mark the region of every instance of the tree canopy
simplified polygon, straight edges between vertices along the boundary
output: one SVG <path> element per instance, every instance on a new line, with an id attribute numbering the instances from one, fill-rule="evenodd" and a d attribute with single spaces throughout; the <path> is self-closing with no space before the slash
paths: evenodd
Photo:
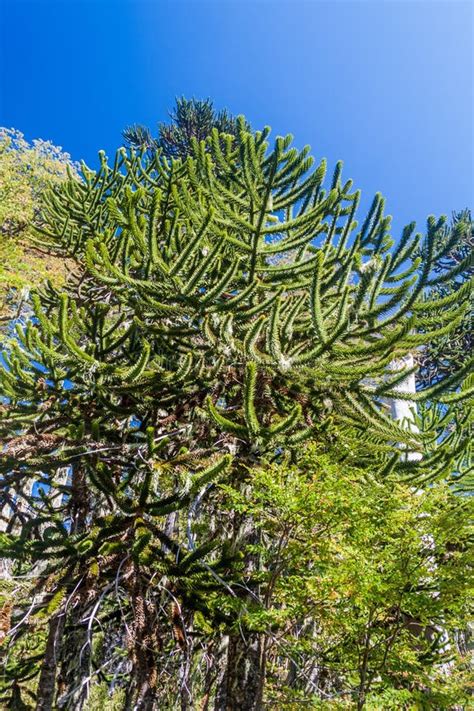
<path id="1" fill-rule="evenodd" d="M 472 254 L 474 243 L 474 224 L 470 210 L 467 209 L 458 213 L 454 213 L 450 224 L 445 227 L 438 237 L 439 243 L 449 244 L 455 231 L 459 236 L 445 254 L 437 260 L 434 266 L 434 272 L 440 277 L 440 281 L 434 284 L 429 291 L 429 295 L 448 296 L 454 293 L 473 277 Z M 442 375 L 448 375 L 453 373 L 466 362 L 473 350 L 472 337 L 472 309 L 468 309 L 460 325 L 448 334 L 436 338 L 423 348 L 418 355 L 419 369 L 417 373 L 417 381 L 424 386 L 434 384 Z M 448 270 L 453 276 L 447 280 L 442 278 Z"/>
<path id="2" fill-rule="evenodd" d="M 252 132 L 242 117 L 230 132 L 190 135 L 184 152 L 119 150 L 111 165 L 102 152 L 98 171 L 87 168 L 45 195 L 35 240 L 46 250 L 78 264 L 63 288 L 43 284 L 32 296 L 33 317 L 3 341 L 0 380 L 4 395 L 0 431 L 4 446 L 0 467 L 5 529 L 1 554 L 13 560 L 13 575 L 31 574 L 33 601 L 16 606 L 6 598 L 13 654 L 7 655 L 4 699 L 19 704 L 33 698 L 37 709 L 84 708 L 102 698 L 123 709 L 261 709 L 264 704 L 319 703 L 367 705 L 375 693 L 402 705 L 429 693 L 434 702 L 466 698 L 466 660 L 445 639 L 460 629 L 469 604 L 468 580 L 473 568 L 465 545 L 471 499 L 456 496 L 449 487 L 469 470 L 471 359 L 413 393 L 403 389 L 410 373 L 400 359 L 459 328 L 470 306 L 470 282 L 445 295 L 432 288 L 453 279 L 467 260 L 437 275 L 435 267 L 459 245 L 465 227 L 454 227 L 446 240 L 446 219 L 429 217 L 424 236 L 408 225 L 399 239 L 392 238 L 382 196 L 377 193 L 368 213 L 358 222 L 360 192 L 344 179 L 340 162 L 328 177 L 326 160 L 315 165 L 309 147 L 297 151 L 290 135 L 270 141 L 270 129 Z M 392 420 L 387 404 L 393 399 L 422 404 L 424 416 L 409 424 Z"/>
<path id="3" fill-rule="evenodd" d="M 153 154 L 157 151 L 169 158 L 185 158 L 192 153 L 192 140 L 204 141 L 211 135 L 213 128 L 219 132 L 234 136 L 237 134 L 238 128 L 237 119 L 226 110 L 217 111 L 214 107 L 214 103 L 209 99 L 203 100 L 181 98 L 176 99 L 175 107 L 170 114 L 170 121 L 158 123 L 158 136 L 154 139 L 149 128 L 139 124 L 135 124 L 126 128 L 123 133 L 127 145 L 139 150 Z M 245 127 L 250 128 L 249 123 Z"/>
<path id="4" fill-rule="evenodd" d="M 48 141 L 36 140 L 29 144 L 21 132 L 12 129 L 0 128 L 0 318 L 9 319 L 18 305 L 18 291 L 29 287 L 48 277 L 59 284 L 65 277 L 64 261 L 54 259 L 53 255 L 41 253 L 33 248 L 31 227 L 33 220 L 39 219 L 43 196 L 50 185 L 57 185 L 66 178 L 68 168 L 76 172 L 69 155 Z"/>

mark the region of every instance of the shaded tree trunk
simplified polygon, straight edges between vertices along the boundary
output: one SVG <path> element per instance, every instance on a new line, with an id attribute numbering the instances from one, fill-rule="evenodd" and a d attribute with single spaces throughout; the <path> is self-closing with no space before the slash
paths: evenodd
<path id="1" fill-rule="evenodd" d="M 215 711 L 261 711 L 262 703 L 265 673 L 264 642 L 263 634 L 249 634 L 245 639 L 240 635 L 230 635 L 225 662 L 225 671 L 216 695 Z"/>
<path id="2" fill-rule="evenodd" d="M 60 653 L 61 657 L 61 666 L 58 677 L 58 696 L 62 696 L 57 701 L 58 708 L 81 710 L 87 698 L 88 686 L 82 682 L 89 676 L 90 656 L 90 650 L 88 642 L 87 624 L 81 624 L 80 619 L 86 613 L 83 607 L 77 609 L 73 609 L 68 616 L 68 623 L 65 627 Z"/>
<path id="3" fill-rule="evenodd" d="M 91 651 L 88 638 L 87 622 L 81 620 L 87 616 L 87 590 L 82 590 L 85 601 L 80 601 L 67 612 L 64 628 L 63 642 L 59 652 L 61 664 L 58 679 L 58 708 L 71 708 L 80 710 L 87 698 L 88 692 L 88 686 L 82 683 L 89 677 Z M 71 490 L 68 511 L 71 521 L 71 534 L 76 534 L 83 531 L 86 526 L 86 519 L 89 509 L 89 495 L 85 473 L 81 465 L 77 465 L 72 469 L 71 482 Z M 66 467 L 57 471 L 58 484 L 63 485 L 67 483 L 70 468 Z M 58 496 L 56 506 L 61 507 L 63 496 Z"/>
<path id="4" fill-rule="evenodd" d="M 37 692 L 37 702 L 36 711 L 52 711 L 56 684 L 56 678 L 58 662 L 57 656 L 57 652 L 60 646 L 63 634 L 65 617 L 62 609 L 50 620 L 48 635 L 44 657 L 41 669 Z"/>

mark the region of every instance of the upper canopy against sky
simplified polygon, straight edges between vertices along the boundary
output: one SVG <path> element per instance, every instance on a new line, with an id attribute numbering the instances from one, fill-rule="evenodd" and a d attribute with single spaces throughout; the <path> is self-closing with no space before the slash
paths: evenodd
<path id="1" fill-rule="evenodd" d="M 165 120 L 176 95 L 213 99 L 217 107 L 245 114 L 255 129 L 269 123 L 276 133 L 293 133 L 298 146 L 310 143 L 315 157 L 328 157 L 330 169 L 339 157 L 345 161 L 344 177 L 352 177 L 367 202 L 378 189 L 387 197 L 387 212 L 394 215 L 396 228 L 415 218 L 423 229 L 426 215 L 446 213 L 471 205 L 473 192 L 473 120 L 472 3 L 455 0 L 362 0 L 321 2 L 313 0 L 0 0 L 0 125 L 19 128 L 29 139 L 41 137 L 63 146 L 76 159 L 84 158 L 93 168 L 97 163 L 97 150 L 104 147 L 110 156 L 121 142 L 121 130 L 135 121 L 155 127 L 157 120 Z"/>

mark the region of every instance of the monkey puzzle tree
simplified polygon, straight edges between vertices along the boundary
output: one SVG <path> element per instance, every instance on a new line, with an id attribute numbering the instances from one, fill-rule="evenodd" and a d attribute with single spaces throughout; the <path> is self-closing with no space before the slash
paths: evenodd
<path id="1" fill-rule="evenodd" d="M 165 156 L 169 158 L 185 158 L 192 153 L 192 140 L 204 141 L 211 135 L 213 128 L 222 133 L 236 136 L 238 129 L 237 119 L 225 110 L 216 111 L 213 102 L 209 99 L 203 100 L 180 98 L 176 99 L 176 107 L 170 114 L 171 123 L 159 122 L 157 138 L 153 138 L 148 127 L 136 124 L 126 128 L 123 133 L 127 145 L 152 155 L 158 150 Z M 248 123 L 245 128 L 250 129 Z"/>
<path id="2" fill-rule="evenodd" d="M 437 275 L 435 282 L 429 289 L 428 298 L 444 296 L 454 293 L 466 283 L 471 280 L 473 275 L 472 254 L 474 243 L 474 225 L 470 211 L 466 210 L 453 214 L 452 223 L 441 231 L 438 237 L 438 248 L 442 244 L 448 245 L 452 239 L 452 244 L 434 264 L 434 271 Z M 421 349 L 418 355 L 419 370 L 417 374 L 419 385 L 428 386 L 436 382 L 441 376 L 448 376 L 464 364 L 472 352 L 472 308 L 466 312 L 464 320 L 455 330 L 446 335 L 436 338 Z"/>
<path id="3" fill-rule="evenodd" d="M 427 302 L 421 297 L 433 278 L 432 266 L 445 252 L 436 245 L 445 220 L 428 219 L 423 269 L 413 256 L 422 238 L 410 224 L 394 246 L 379 194 L 360 227 L 355 220 L 360 194 L 342 180 L 339 162 L 325 190 L 326 161 L 313 168 L 308 146 L 301 151 L 291 147 L 291 135 L 268 144 L 269 129 L 251 134 L 242 118 L 235 136 L 213 132 L 206 142 L 191 139 L 192 157 L 169 160 L 158 151 L 144 158 L 122 149 L 111 166 L 103 154 L 98 172 L 83 168 L 83 180 L 48 193 L 40 235 L 45 245 L 63 255 L 72 255 L 82 267 L 61 292 L 51 286 L 38 290 L 34 298 L 35 317 L 2 346 L 7 367 L 0 374 L 5 401 L 0 422 L 2 440 L 1 483 L 3 502 L 12 509 L 1 553 L 14 559 L 19 570 L 34 566 L 37 583 L 34 602 L 15 629 L 12 644 L 22 651 L 7 661 L 7 672 L 18 684 L 38 674 L 38 658 L 28 653 L 25 641 L 33 628 L 43 648 L 36 708 L 82 708 L 93 676 L 126 693 L 125 708 L 190 708 L 198 696 L 215 709 L 261 709 L 265 678 L 264 653 L 265 633 L 246 626 L 245 613 L 259 601 L 262 566 L 258 533 L 245 513 L 223 509 L 219 481 L 252 497 L 252 475 L 258 466 L 297 464 L 307 441 L 343 451 L 350 441 L 352 463 L 381 477 L 430 481 L 462 470 L 468 439 L 466 416 L 457 404 L 471 394 L 468 364 L 415 395 L 398 390 L 408 370 L 387 372 L 387 364 L 461 324 L 468 304 L 468 285 L 451 295 Z M 409 432 L 387 415 L 386 400 L 404 398 L 444 403 L 443 418 L 433 417 L 420 432 Z M 405 461 L 399 447 L 424 453 L 422 461 Z"/>

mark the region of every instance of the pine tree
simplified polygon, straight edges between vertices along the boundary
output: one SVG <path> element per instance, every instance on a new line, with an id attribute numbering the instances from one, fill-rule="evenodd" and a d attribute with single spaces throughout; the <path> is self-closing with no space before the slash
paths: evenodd
<path id="1" fill-rule="evenodd" d="M 220 482 L 252 495 L 252 471 L 268 464 L 297 464 L 308 442 L 342 451 L 357 441 L 356 466 L 383 479 L 429 482 L 463 470 L 469 438 L 467 416 L 459 404 L 472 395 L 468 363 L 415 395 L 416 401 L 443 405 L 416 433 L 391 420 L 385 403 L 405 395 L 395 387 L 407 377 L 406 368 L 387 375 L 388 363 L 459 327 L 470 304 L 467 283 L 451 296 L 425 301 L 422 294 L 437 280 L 432 268 L 453 245 L 437 245 L 446 220 L 428 218 L 423 267 L 413 256 L 423 238 L 409 225 L 396 245 L 389 234 L 390 221 L 379 193 L 360 227 L 355 220 L 360 195 L 343 176 L 339 162 L 325 188 L 326 162 L 314 167 L 308 148 L 291 148 L 292 136 L 278 137 L 270 149 L 268 129 L 251 134 L 242 118 L 235 136 L 214 130 L 205 141 L 190 140 L 193 155 L 175 160 L 154 149 L 150 156 L 120 149 L 112 166 L 103 153 L 97 173 L 83 166 L 83 179 L 49 193 L 37 241 L 45 247 L 75 259 L 79 266 L 62 292 L 50 285 L 38 289 L 33 300 L 35 316 L 2 346 L 1 388 L 6 397 L 0 422 L 2 499 L 11 509 L 1 553 L 14 559 L 17 571 L 35 571 L 34 606 L 15 612 L 14 648 L 21 649 L 31 633 L 27 620 L 35 620 L 41 654 L 20 653 L 6 674 L 24 685 L 38 672 L 37 708 L 82 708 L 91 676 L 126 691 L 125 708 L 191 708 L 193 698 L 214 696 L 214 709 L 259 709 L 264 691 L 264 632 L 246 626 L 246 615 L 260 597 L 258 535 L 247 514 L 222 511 Z M 400 457 L 400 446 L 424 453 L 421 462 Z M 206 669 L 205 655 L 216 662 Z"/>

